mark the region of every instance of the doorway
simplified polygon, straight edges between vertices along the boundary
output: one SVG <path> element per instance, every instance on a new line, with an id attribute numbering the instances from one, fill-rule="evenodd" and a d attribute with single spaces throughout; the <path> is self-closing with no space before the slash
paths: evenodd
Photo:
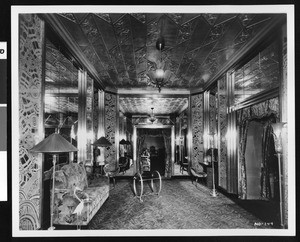
<path id="1" fill-rule="evenodd" d="M 173 125 L 168 125 L 152 124 L 150 125 L 134 125 L 133 137 L 134 141 L 133 150 L 133 162 L 135 166 L 136 172 L 143 173 L 141 161 L 144 155 L 145 157 L 146 151 L 149 152 L 150 166 L 150 171 L 158 170 L 161 176 L 171 178 L 173 170 L 172 167 L 174 163 L 175 157 L 175 134 Z"/>
<path id="2" fill-rule="evenodd" d="M 150 171 L 152 172 L 156 170 L 160 173 L 161 177 L 165 175 L 165 163 L 166 153 L 165 155 L 166 150 L 163 136 L 152 136 L 146 135 L 142 150 L 149 150 L 150 156 Z"/>
<path id="3" fill-rule="evenodd" d="M 261 195 L 261 174 L 262 152 L 262 144 L 263 128 L 263 124 L 255 121 L 251 121 L 249 125 L 247 139 L 245 155 L 246 170 L 247 184 L 247 199 L 260 199 Z"/>

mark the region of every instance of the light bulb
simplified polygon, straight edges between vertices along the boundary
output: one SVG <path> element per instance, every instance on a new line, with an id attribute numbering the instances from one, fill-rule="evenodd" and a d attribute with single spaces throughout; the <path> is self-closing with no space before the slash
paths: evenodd
<path id="1" fill-rule="evenodd" d="M 163 78 L 164 74 L 164 73 L 163 69 L 157 69 L 156 72 L 156 77 L 159 78 Z"/>

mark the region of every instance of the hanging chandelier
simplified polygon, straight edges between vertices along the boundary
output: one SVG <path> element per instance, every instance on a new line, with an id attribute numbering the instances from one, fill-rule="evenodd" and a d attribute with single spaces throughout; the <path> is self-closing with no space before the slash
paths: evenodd
<path id="1" fill-rule="evenodd" d="M 150 79 L 150 84 L 158 88 L 158 91 L 161 92 L 161 88 L 167 83 L 170 77 L 171 73 L 169 70 L 165 70 L 165 63 L 162 58 L 162 50 L 163 50 L 165 46 L 165 42 L 163 37 L 160 37 L 156 42 L 156 47 L 159 51 L 160 57 L 157 61 L 156 66 L 156 70 L 154 71 L 148 71 L 148 75 Z"/>
<path id="2" fill-rule="evenodd" d="M 153 109 L 154 109 L 152 106 L 151 110 L 152 108 L 152 113 L 149 119 L 149 121 L 153 124 L 156 120 L 156 116 L 155 118 L 154 113 Z"/>

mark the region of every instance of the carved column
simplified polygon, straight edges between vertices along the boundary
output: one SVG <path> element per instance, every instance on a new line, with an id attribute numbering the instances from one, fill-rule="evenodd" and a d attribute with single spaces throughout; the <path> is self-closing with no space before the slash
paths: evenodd
<path id="1" fill-rule="evenodd" d="M 87 133 L 86 114 L 86 103 L 87 83 L 87 74 L 85 71 L 79 70 L 78 73 L 78 108 L 78 148 L 78 163 L 82 162 L 84 165 L 87 157 L 86 152 Z"/>
<path id="2" fill-rule="evenodd" d="M 104 91 L 98 90 L 98 132 L 97 139 L 98 139 L 103 136 L 105 136 L 105 95 Z"/>
<path id="3" fill-rule="evenodd" d="M 203 162 L 204 145 L 203 144 L 203 97 L 203 93 L 199 94 L 198 94 L 191 96 L 191 120 L 192 140 L 192 150 L 191 165 L 194 163 Z"/>
<path id="4" fill-rule="evenodd" d="M 111 164 L 117 166 L 117 152 L 116 141 L 118 129 L 117 112 L 117 95 L 115 94 L 109 93 L 105 93 L 105 133 L 106 137 L 112 144 L 113 145 L 106 148 L 105 157 L 106 162 Z"/>
<path id="5" fill-rule="evenodd" d="M 226 138 L 227 130 L 227 100 L 226 83 L 226 79 L 224 75 L 218 82 L 218 106 L 219 110 L 218 111 L 218 126 L 219 134 L 218 153 L 219 159 L 218 166 L 219 164 L 218 171 L 218 182 L 219 186 L 226 190 L 227 188 L 227 142 Z"/>
<path id="6" fill-rule="evenodd" d="M 34 230 L 40 228 L 41 220 L 41 213 L 42 175 L 42 155 L 29 152 L 30 149 L 44 138 L 43 115 L 43 103 L 42 99 L 43 87 L 43 81 L 44 57 L 45 51 L 44 47 L 45 41 L 45 31 L 44 22 L 35 15 L 31 14 L 20 14 L 19 29 L 19 41 L 19 121 L 19 180 L 19 224 L 20 230 Z"/>

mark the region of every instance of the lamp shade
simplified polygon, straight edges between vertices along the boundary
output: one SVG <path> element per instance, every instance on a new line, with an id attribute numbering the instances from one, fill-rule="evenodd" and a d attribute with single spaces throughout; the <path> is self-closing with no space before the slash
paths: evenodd
<path id="1" fill-rule="evenodd" d="M 32 148 L 33 149 L 30 149 L 31 152 L 40 153 L 54 153 L 52 154 L 58 153 L 71 152 L 78 151 L 78 149 L 69 142 L 59 134 L 57 133 L 53 133 L 45 139 L 43 140 Z"/>
<path id="2" fill-rule="evenodd" d="M 120 142 L 121 145 L 127 145 L 127 143 L 123 138 Z"/>
<path id="3" fill-rule="evenodd" d="M 212 133 L 209 133 L 209 146 L 210 148 L 214 148 L 217 146 L 215 145 L 216 139 L 216 134 L 214 132 L 210 132 Z"/>
<path id="4" fill-rule="evenodd" d="M 287 123 L 283 122 L 278 122 L 280 123 L 272 123 L 271 125 L 273 130 L 273 134 L 277 136 L 278 137 L 280 137 L 282 130 L 283 126 Z"/>
<path id="5" fill-rule="evenodd" d="M 96 141 L 93 143 L 94 146 L 103 147 L 111 146 L 112 145 L 110 141 L 109 141 L 103 136 L 101 137 Z"/>
<path id="6" fill-rule="evenodd" d="M 273 135 L 274 139 L 275 149 L 277 153 L 282 153 L 282 144 L 281 135 L 283 126 L 287 123 L 281 122 L 278 123 L 273 123 L 271 124 L 273 131 Z"/>

